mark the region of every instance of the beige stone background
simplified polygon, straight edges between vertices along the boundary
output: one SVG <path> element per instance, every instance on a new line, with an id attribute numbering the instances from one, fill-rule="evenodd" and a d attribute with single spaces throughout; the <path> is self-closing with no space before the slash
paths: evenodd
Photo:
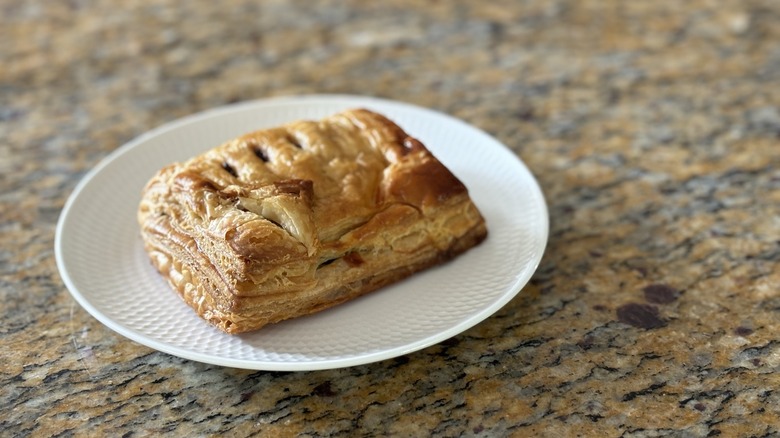
<path id="1" fill-rule="evenodd" d="M 254 436 L 554 436 L 635 437 L 778 436 L 780 429 L 780 5 L 773 1 L 381 1 L 42 1 L 0 0 L 0 435 L 5 436 Z M 233 102 L 276 96 L 316 93 L 360 94 L 405 101 L 449 113 L 492 134 L 519 155 L 538 178 L 550 207 L 551 233 L 546 255 L 530 284 L 493 317 L 446 342 L 400 358 L 346 369 L 297 373 L 255 372 L 200 364 L 151 350 L 109 331 L 74 302 L 59 277 L 53 255 L 54 228 L 63 203 L 81 177 L 111 151 L 152 128 L 185 115 Z"/>

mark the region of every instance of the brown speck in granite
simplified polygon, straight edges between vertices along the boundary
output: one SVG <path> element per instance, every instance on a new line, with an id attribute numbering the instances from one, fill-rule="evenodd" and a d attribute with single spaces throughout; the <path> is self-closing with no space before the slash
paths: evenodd
<path id="1" fill-rule="evenodd" d="M 333 390 L 331 381 L 326 381 L 316 386 L 312 391 L 312 394 L 323 397 L 332 397 L 338 394 Z"/>
<path id="2" fill-rule="evenodd" d="M 585 350 L 587 350 L 594 346 L 594 338 L 591 336 L 585 336 L 579 341 L 578 341 L 576 345 Z"/>
<path id="3" fill-rule="evenodd" d="M 617 317 L 620 322 L 639 328 L 648 329 L 653 329 L 665 326 L 666 322 L 659 316 L 659 312 L 657 307 L 650 305 L 638 303 L 630 303 L 620 306 L 617 310 Z"/>
<path id="4" fill-rule="evenodd" d="M 532 121 L 534 118 L 534 112 L 532 108 L 528 107 L 521 107 L 516 113 L 517 118 L 523 121 Z"/>
<path id="5" fill-rule="evenodd" d="M 645 300 L 651 303 L 658 304 L 668 304 L 674 302 L 679 297 L 679 291 L 669 285 L 663 284 L 652 284 L 647 286 L 643 289 Z"/>
<path id="6" fill-rule="evenodd" d="M 740 326 L 733 330 L 735 334 L 739 336 L 745 337 L 751 335 L 754 331 L 754 330 L 748 327 Z"/>

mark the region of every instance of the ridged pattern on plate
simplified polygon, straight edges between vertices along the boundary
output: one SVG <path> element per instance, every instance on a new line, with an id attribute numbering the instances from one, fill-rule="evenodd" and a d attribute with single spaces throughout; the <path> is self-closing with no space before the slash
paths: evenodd
<path id="1" fill-rule="evenodd" d="M 58 225 L 56 254 L 62 276 L 74 297 L 94 316 L 114 330 L 138 342 L 172 354 L 209 363 L 254 369 L 287 370 L 319 369 L 353 365 L 384 359 L 413 351 L 448 338 L 476 324 L 500 308 L 523 287 L 537 267 L 547 242 L 548 222 L 545 202 L 534 178 L 517 157 L 490 136 L 456 119 L 426 109 L 384 100 L 345 96 L 315 96 L 251 102 L 201 113 L 161 127 L 120 148 L 85 177 L 68 202 Z M 364 107 L 383 113 L 424 142 L 469 188 L 471 195 L 486 218 L 490 237 L 481 245 L 453 261 L 372 294 L 318 314 L 270 326 L 258 332 L 230 337 L 204 323 L 181 301 L 154 270 L 144 253 L 136 221 L 136 211 L 142 187 L 155 171 L 173 161 L 185 159 L 243 133 L 298 119 L 315 119 L 353 107 Z"/>

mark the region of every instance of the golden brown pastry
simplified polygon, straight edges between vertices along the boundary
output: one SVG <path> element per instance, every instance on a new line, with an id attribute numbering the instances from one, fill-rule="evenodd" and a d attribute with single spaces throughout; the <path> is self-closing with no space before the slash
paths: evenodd
<path id="1" fill-rule="evenodd" d="M 145 187 L 138 215 L 145 247 L 154 265 L 197 314 L 227 333 L 238 333 L 257 329 L 267 324 L 317 312 L 397 281 L 423 269 L 449 259 L 483 241 L 487 232 L 484 220 L 469 197 L 466 187 L 419 142 L 385 117 L 367 110 L 351 110 L 317 121 L 298 121 L 281 127 L 250 133 L 182 163 L 171 164 L 158 172 Z"/>

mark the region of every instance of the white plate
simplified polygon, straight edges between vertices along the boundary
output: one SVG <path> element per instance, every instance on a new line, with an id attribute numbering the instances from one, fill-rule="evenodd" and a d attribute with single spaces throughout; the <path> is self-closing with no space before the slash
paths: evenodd
<path id="1" fill-rule="evenodd" d="M 294 371 L 346 367 L 395 357 L 438 343 L 481 322 L 513 298 L 529 280 L 541 260 L 548 237 L 548 212 L 541 190 L 526 166 L 508 149 L 487 134 L 450 116 L 404 103 L 365 97 L 317 95 L 254 101 L 211 110 L 169 123 L 137 138 L 109 155 L 79 183 L 63 209 L 57 226 L 55 252 L 60 274 L 74 298 L 95 318 L 118 333 L 144 345 L 177 356 L 211 364 L 250 369 Z M 277 324 L 249 334 L 229 336 L 206 324 L 175 294 L 153 268 L 143 250 L 135 215 L 143 185 L 158 169 L 172 162 L 186 159 L 241 134 L 298 119 L 317 119 L 355 106 L 369 108 L 389 117 L 422 142 L 465 183 L 486 219 L 490 235 L 484 243 L 451 262 L 416 275 L 404 281 L 345 304 L 317 314 Z"/>

